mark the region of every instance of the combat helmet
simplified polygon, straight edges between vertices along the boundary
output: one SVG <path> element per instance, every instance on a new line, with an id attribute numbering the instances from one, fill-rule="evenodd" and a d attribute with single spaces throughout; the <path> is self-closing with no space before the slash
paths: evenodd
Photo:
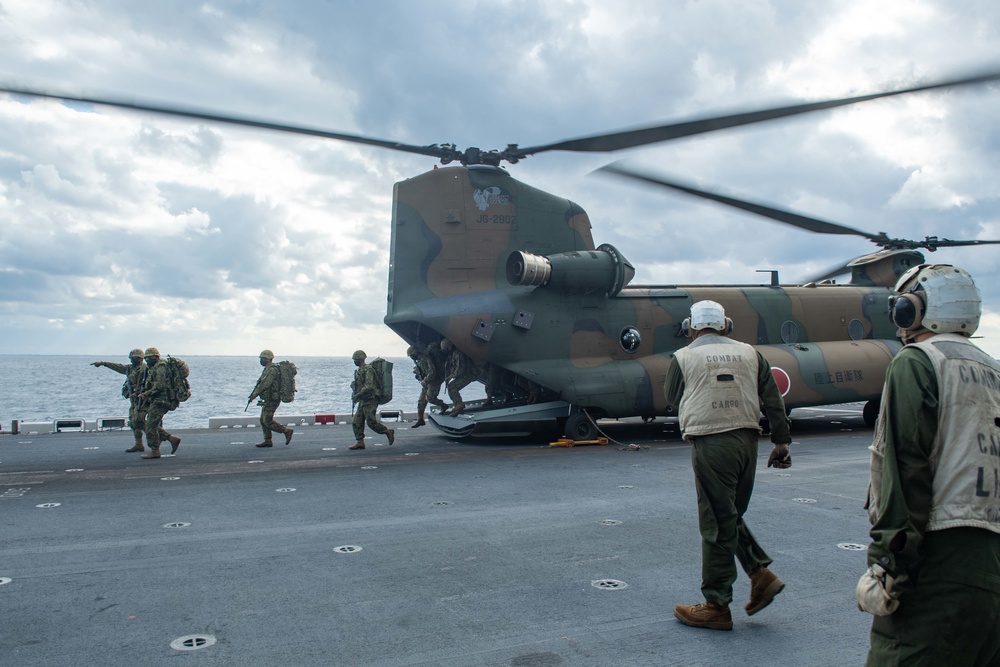
<path id="1" fill-rule="evenodd" d="M 143 357 L 160 357 L 160 354 L 157 348 L 153 347 L 150 347 L 145 350 Z"/>
<path id="2" fill-rule="evenodd" d="M 144 353 L 141 348 L 137 348 L 130 351 L 128 357 L 131 359 L 137 359 L 135 358 L 141 359 L 144 357 Z"/>
<path id="3" fill-rule="evenodd" d="M 274 359 L 274 355 L 272 351 L 268 349 L 265 349 L 260 352 L 259 357 L 272 360 Z"/>
<path id="4" fill-rule="evenodd" d="M 352 359 L 356 361 L 358 360 L 362 360 L 366 359 L 367 355 L 363 350 L 356 350 L 352 355 Z"/>
<path id="5" fill-rule="evenodd" d="M 923 331 L 935 333 L 955 333 L 969 337 L 978 329 L 981 316 L 981 294 L 968 272 L 961 268 L 946 264 L 923 264 L 912 268 L 901 277 L 895 287 L 896 294 L 889 297 L 889 310 L 891 319 L 899 328 L 898 335 L 905 341 L 912 339 L 914 334 Z"/>
<path id="6" fill-rule="evenodd" d="M 415 346 L 410 346 L 407 348 L 406 355 L 409 357 L 414 357 L 418 355 L 418 352 Z"/>

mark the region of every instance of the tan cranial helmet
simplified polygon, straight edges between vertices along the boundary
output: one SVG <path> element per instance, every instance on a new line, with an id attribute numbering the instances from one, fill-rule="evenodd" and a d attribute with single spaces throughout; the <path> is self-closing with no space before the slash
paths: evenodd
<path id="1" fill-rule="evenodd" d="M 956 333 L 970 337 L 978 328 L 981 316 L 981 294 L 968 272 L 961 268 L 946 264 L 923 264 L 912 268 L 901 277 L 895 287 L 896 294 L 889 297 L 889 308 L 891 319 L 899 328 L 901 338 L 907 339 L 909 334 L 921 331 L 936 333 Z"/>
<path id="2" fill-rule="evenodd" d="M 144 355 L 146 357 L 158 357 L 161 355 L 156 347 L 150 347 L 145 350 Z"/>
<path id="3" fill-rule="evenodd" d="M 266 349 L 262 351 L 261 351 L 259 355 L 260 358 L 269 359 L 273 360 L 274 356 L 273 352 L 270 350 Z"/>

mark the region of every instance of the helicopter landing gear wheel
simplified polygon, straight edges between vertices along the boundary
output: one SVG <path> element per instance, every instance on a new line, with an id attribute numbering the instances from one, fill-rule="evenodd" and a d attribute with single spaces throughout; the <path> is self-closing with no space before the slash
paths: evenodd
<path id="1" fill-rule="evenodd" d="M 572 415 L 567 419 L 565 427 L 565 436 L 576 441 L 591 440 L 597 438 L 597 427 L 586 412 L 579 412 Z"/>
<path id="2" fill-rule="evenodd" d="M 880 407 L 880 401 L 874 400 L 870 400 L 864 405 L 862 414 L 864 423 L 869 427 L 874 427 L 877 419 Z"/>

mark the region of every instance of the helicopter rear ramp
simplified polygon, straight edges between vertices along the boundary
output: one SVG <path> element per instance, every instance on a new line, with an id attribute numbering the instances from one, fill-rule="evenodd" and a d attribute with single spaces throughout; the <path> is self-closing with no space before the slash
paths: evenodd
<path id="1" fill-rule="evenodd" d="M 468 403 L 466 411 L 456 416 L 445 415 L 435 412 L 429 414 L 428 419 L 435 427 L 450 437 L 461 438 L 470 436 L 481 437 L 506 437 L 531 434 L 546 429 L 550 429 L 561 420 L 566 419 L 571 414 L 572 406 L 564 401 L 551 401 L 532 404 L 502 406 L 484 408 L 480 401 Z"/>

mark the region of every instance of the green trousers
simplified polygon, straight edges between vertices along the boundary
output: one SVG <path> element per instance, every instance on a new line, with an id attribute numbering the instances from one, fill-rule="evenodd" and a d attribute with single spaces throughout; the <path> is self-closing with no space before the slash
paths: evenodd
<path id="1" fill-rule="evenodd" d="M 151 449 L 157 449 L 162 441 L 169 439 L 171 434 L 162 427 L 163 418 L 169 410 L 169 405 L 163 402 L 155 401 L 149 407 L 145 415 L 145 424 L 144 429 L 146 437 L 146 443 Z"/>
<path id="2" fill-rule="evenodd" d="M 379 404 L 375 401 L 365 401 L 357 405 L 352 424 L 355 438 L 359 440 L 364 437 L 364 430 L 365 422 L 376 434 L 386 434 L 389 429 L 379 422 L 376 416 L 376 411 Z"/>
<path id="3" fill-rule="evenodd" d="M 916 585 L 901 595 L 899 608 L 890 616 L 874 617 L 870 636 L 871 646 L 866 663 L 868 667 L 904 666 L 923 667 L 958 665 L 972 667 L 995 667 L 1000 665 L 1000 535 L 978 528 L 954 528 L 926 533 L 921 549 L 922 556 L 916 576 Z"/>
<path id="4" fill-rule="evenodd" d="M 758 433 L 751 429 L 739 429 L 722 433 L 693 437 L 692 457 L 699 514 L 699 526 L 702 539 L 702 592 L 706 601 L 726 606 L 732 601 L 732 585 L 737 578 L 734 556 L 749 575 L 761 566 L 767 567 L 772 561 L 756 541 L 743 519 L 752 495 L 757 461 Z"/>
<path id="5" fill-rule="evenodd" d="M 276 402 L 267 402 L 263 404 L 259 421 L 261 425 L 265 441 L 270 441 L 272 438 L 272 430 L 283 434 L 287 432 L 288 428 L 278 422 L 274 419 L 274 415 L 280 404 L 280 400 Z"/>

